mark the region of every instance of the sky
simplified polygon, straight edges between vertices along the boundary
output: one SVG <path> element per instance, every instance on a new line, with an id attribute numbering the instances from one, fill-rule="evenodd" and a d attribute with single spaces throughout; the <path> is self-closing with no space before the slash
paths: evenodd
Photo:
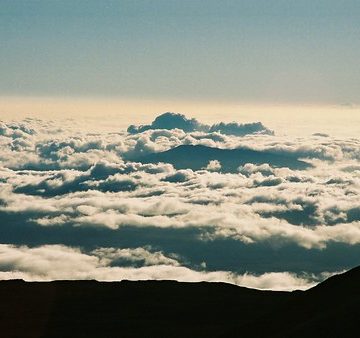
<path id="1" fill-rule="evenodd" d="M 295 0 L 191 1 L 158 0 L 112 1 L 42 1 L 2 0 L 0 4 L 0 46 L 1 50 L 0 67 L 0 96 L 87 97 L 113 97 L 127 99 L 175 100 L 208 102 L 273 103 L 330 105 L 359 104 L 360 81 L 358 61 L 360 57 L 360 2 L 355 0 Z"/>

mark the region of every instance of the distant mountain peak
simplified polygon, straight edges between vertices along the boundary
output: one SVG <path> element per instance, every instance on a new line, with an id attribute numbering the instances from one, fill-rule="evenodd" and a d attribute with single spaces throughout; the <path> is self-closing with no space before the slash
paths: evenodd
<path id="1" fill-rule="evenodd" d="M 152 153 L 132 159 L 144 163 L 158 163 L 162 162 L 171 164 L 178 169 L 186 169 L 199 170 L 206 167 L 210 161 L 217 160 L 221 165 L 221 171 L 232 173 L 238 172 L 238 167 L 247 164 L 245 163 L 262 164 L 267 163 L 274 167 L 285 167 L 302 170 L 312 166 L 308 163 L 300 160 L 295 156 L 291 155 L 274 153 L 267 151 L 259 151 L 246 148 L 225 149 L 221 148 L 215 148 L 202 145 L 180 145 L 164 152 Z"/>

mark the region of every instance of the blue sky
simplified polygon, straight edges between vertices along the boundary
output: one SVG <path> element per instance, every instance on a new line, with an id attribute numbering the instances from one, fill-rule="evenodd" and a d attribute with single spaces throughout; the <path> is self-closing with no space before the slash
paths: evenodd
<path id="1" fill-rule="evenodd" d="M 1 1 L 0 5 L 0 41 L 1 47 L 0 70 L 0 95 L 86 96 L 90 97 L 107 96 L 138 98 L 173 99 L 192 99 L 248 102 L 343 103 L 359 103 L 360 81 L 358 61 L 360 57 L 360 3 L 356 1 L 259 1 L 171 1 Z"/>

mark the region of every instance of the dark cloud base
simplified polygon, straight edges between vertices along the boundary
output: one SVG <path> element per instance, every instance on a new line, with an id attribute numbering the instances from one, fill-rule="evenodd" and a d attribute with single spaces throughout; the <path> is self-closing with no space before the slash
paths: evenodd
<path id="1" fill-rule="evenodd" d="M 217 239 L 209 241 L 199 240 L 205 231 L 210 229 L 189 228 L 185 229 L 162 229 L 154 227 L 142 228 L 135 228 L 127 225 L 117 230 L 94 227 L 77 227 L 70 224 L 48 227 L 40 227 L 30 220 L 35 214 L 18 214 L 0 213 L 0 218 L 3 222 L 1 240 L 5 244 L 27 245 L 31 247 L 35 247 L 50 244 L 63 244 L 73 247 L 80 247 L 86 253 L 100 247 L 105 248 L 126 248 L 149 247 L 170 254 L 175 252 L 181 257 L 183 265 L 195 269 L 199 269 L 202 262 L 206 262 L 206 266 L 209 271 L 225 270 L 240 273 L 251 271 L 257 273 L 264 273 L 268 271 L 288 271 L 296 273 L 300 271 L 305 271 L 316 274 L 326 271 L 339 271 L 350 268 L 359 264 L 360 250 L 360 244 L 350 246 L 342 243 L 329 243 L 326 249 L 305 249 L 298 246 L 286 244 L 279 246 L 269 242 L 245 244 L 233 239 Z"/>

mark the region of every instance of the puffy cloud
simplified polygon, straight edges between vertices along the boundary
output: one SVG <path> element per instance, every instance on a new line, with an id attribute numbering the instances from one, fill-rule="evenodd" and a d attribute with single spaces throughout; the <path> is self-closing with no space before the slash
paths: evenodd
<path id="1" fill-rule="evenodd" d="M 33 120 L 17 123 L 2 123 L 2 133 L 0 137 L 1 150 L 0 160 L 6 167 L 16 169 L 45 170 L 73 169 L 86 170 L 101 160 L 106 160 L 111 163 L 121 162 L 122 159 L 132 159 L 156 152 L 162 152 L 183 145 L 201 145 L 214 148 L 227 149 L 241 148 L 298 158 L 319 159 L 329 161 L 340 160 L 344 158 L 358 160 L 360 144 L 358 139 L 335 139 L 331 137 L 326 138 L 315 136 L 305 139 L 296 139 L 280 136 L 269 137 L 265 135 L 251 134 L 242 137 L 206 131 L 185 132 L 181 129 L 161 130 L 150 129 L 139 134 L 111 133 L 87 133 L 76 129 L 76 123 L 62 125 Z"/>
<path id="2" fill-rule="evenodd" d="M 167 257 L 163 253 L 158 251 L 152 252 L 144 248 L 138 248 L 131 249 L 127 248 L 123 249 L 109 248 L 100 248 L 95 250 L 90 253 L 100 258 L 101 262 L 109 264 L 112 266 L 120 266 L 129 264 L 131 266 L 137 265 L 146 266 L 159 265 L 163 265 L 180 266 L 179 262 L 175 258 Z M 176 257 L 176 254 L 171 256 Z"/>
<path id="3" fill-rule="evenodd" d="M 124 226 L 141 227 L 182 228 L 194 228 L 203 229 L 203 240 L 213 240 L 217 238 L 231 238 L 247 243 L 255 243 L 263 241 L 270 241 L 278 245 L 293 243 L 305 248 L 325 248 L 329 242 L 347 243 L 351 245 L 360 243 L 360 223 L 356 219 L 356 209 L 352 208 L 355 220 L 348 223 L 344 220 L 327 225 L 321 222 L 321 216 L 312 215 L 320 219 L 311 227 L 303 224 L 306 212 L 304 208 L 308 202 L 299 200 L 280 201 L 273 207 L 270 200 L 263 199 L 249 204 L 236 204 L 236 199 L 231 202 L 225 197 L 217 202 L 219 191 L 215 189 L 214 197 L 208 196 L 209 203 L 198 203 L 195 199 L 193 203 L 183 202 L 181 198 L 170 197 L 165 193 L 160 196 L 134 198 L 130 196 L 119 199 L 119 195 L 99 192 L 77 193 L 52 200 L 23 195 L 14 195 L 10 198 L 3 198 L 4 204 L 0 209 L 15 212 L 36 212 L 40 215 L 45 215 L 34 219 L 40 226 L 56 226 L 69 223 L 78 226 L 107 227 L 114 230 Z M 300 221 L 296 220 L 296 215 L 300 216 Z M 197 196 L 198 200 L 202 198 L 201 194 Z M 329 209 L 323 209 L 327 213 Z"/>
<path id="4" fill-rule="evenodd" d="M 158 252 L 151 253 L 142 248 L 130 249 L 122 249 L 104 248 L 98 249 L 88 254 L 82 252 L 78 249 L 57 245 L 50 245 L 32 248 L 24 246 L 0 245 L 0 279 L 7 279 L 21 278 L 25 280 L 32 281 L 87 279 L 95 279 L 101 281 L 140 280 L 175 280 L 187 282 L 198 282 L 202 281 L 215 282 L 225 282 L 260 289 L 284 290 L 305 289 L 313 286 L 324 277 L 320 276 L 299 276 L 286 272 L 273 272 L 260 275 L 246 274 L 240 275 L 225 271 L 196 271 L 180 265 L 176 260 L 169 258 Z M 116 262 L 120 257 L 132 261 L 144 260 L 145 265 L 141 267 L 122 267 L 110 264 Z"/>
<path id="5" fill-rule="evenodd" d="M 185 169 L 187 170 L 179 170 L 165 177 L 163 180 L 171 183 L 182 183 L 190 180 L 190 179 L 195 177 L 195 176 L 194 172 L 190 169 Z"/>
<path id="6" fill-rule="evenodd" d="M 223 122 L 209 126 L 201 123 L 194 118 L 188 119 L 185 115 L 168 112 L 158 116 L 150 125 L 143 125 L 137 126 L 133 125 L 129 126 L 128 131 L 131 134 L 135 134 L 150 130 L 164 129 L 168 130 L 175 129 L 179 129 L 185 132 L 196 132 L 196 131 L 213 133 L 218 132 L 222 134 L 229 135 L 242 136 L 250 134 L 262 134 L 273 135 L 274 132 L 265 127 L 262 123 L 259 122 L 255 123 L 239 124 L 235 122 L 229 123 L 225 123 Z"/>
<path id="7" fill-rule="evenodd" d="M 29 120 L 19 123 L 1 123 L 0 136 L 0 197 L 1 231 L 8 229 L 2 240 L 12 244 L 19 235 L 27 245 L 25 227 L 38 228 L 48 235 L 57 234 L 51 243 L 63 243 L 66 235 L 77 229 L 85 229 L 76 246 L 87 242 L 91 233 L 93 244 L 96 233 L 86 229 L 91 229 L 107 236 L 106 244 L 124 229 L 132 229 L 133 233 L 148 233 L 142 244 L 147 245 L 156 238 L 163 246 L 170 245 L 163 234 L 173 231 L 187 231 L 192 234 L 191 250 L 196 250 L 198 243 L 216 243 L 228 241 L 242 247 L 239 259 L 258 245 L 268 245 L 275 248 L 289 248 L 311 252 L 326 252 L 337 243 L 354 253 L 360 244 L 360 219 L 358 197 L 360 193 L 359 139 L 337 138 L 314 135 L 309 138 L 295 138 L 284 136 L 248 135 L 240 137 L 216 131 L 186 131 L 179 129 L 150 129 L 137 134 L 120 133 L 98 133 L 76 132 L 66 124 L 59 126 L 54 123 Z M 112 268 L 109 277 L 117 266 L 107 266 L 105 253 L 123 264 L 141 265 L 142 273 L 156 275 L 149 262 L 159 260 L 158 266 L 167 266 L 164 270 L 177 268 L 173 275 L 189 273 L 200 266 L 200 261 L 191 261 L 187 267 L 175 264 L 178 258 L 161 253 L 161 247 L 149 250 L 148 256 L 141 250 L 128 252 L 116 247 L 86 254 L 96 266 L 96 271 Z M 210 148 L 229 153 L 229 164 L 233 163 L 234 150 L 247 150 L 258 154 L 261 162 L 245 158 L 229 172 L 225 170 L 227 162 L 215 157 L 207 157 L 195 170 L 186 165 L 181 170 L 165 160 L 159 163 L 140 163 L 135 158 L 158 155 L 168 151 L 190 147 Z M 306 160 L 306 168 L 293 167 L 287 162 L 280 166 L 275 165 L 266 154 L 296 161 Z M 185 158 L 191 164 L 198 160 L 198 155 L 184 151 Z M 174 243 L 190 251 L 190 244 L 183 238 Z M 221 254 L 230 260 L 233 248 L 230 247 Z M 208 266 L 219 260 L 214 252 Z M 197 123 L 185 120 L 192 129 Z M 130 241 L 140 240 L 134 234 Z M 28 242 L 39 239 L 28 236 Z M 284 279 L 292 276 L 276 275 Z M 78 277 L 88 276 L 79 272 Z M 264 275 L 262 285 L 266 285 Z"/>
<path id="8" fill-rule="evenodd" d="M 168 165 L 145 164 L 126 162 L 112 163 L 101 161 L 86 171 L 62 170 L 45 172 L 23 171 L 17 172 L 7 169 L 2 171 L 3 178 L 0 209 L 7 212 L 18 213 L 31 212 L 31 220 L 42 226 L 69 224 L 80 226 L 107 227 L 114 230 L 124 226 L 141 227 L 184 228 L 198 227 L 204 234 L 203 239 L 231 238 L 247 243 L 270 241 L 278 245 L 282 243 L 292 243 L 307 248 L 324 248 L 331 242 L 340 242 L 352 245 L 359 243 L 358 229 L 359 215 L 357 204 L 357 198 L 359 190 L 359 180 L 354 174 L 342 170 L 344 165 L 337 166 L 330 163 L 325 171 L 322 167 L 300 172 L 284 168 L 274 168 L 268 165 L 258 165 L 247 164 L 242 167 L 239 174 L 225 174 L 204 170 L 195 172 L 191 170 L 177 170 Z M 342 180 L 336 184 L 329 182 L 329 174 L 336 172 Z"/>
<path id="9" fill-rule="evenodd" d="M 240 136 L 244 136 L 250 134 L 257 134 L 274 135 L 274 132 L 264 126 L 261 122 L 242 124 L 235 123 L 235 122 L 231 123 L 227 123 L 221 122 L 222 123 L 211 125 L 208 132 L 219 132 L 223 134 L 229 135 Z"/>
<path id="10" fill-rule="evenodd" d="M 310 287 L 314 286 L 315 283 L 305 276 L 301 277 L 296 275 L 292 273 L 284 272 L 272 272 L 268 273 L 265 273 L 261 275 L 244 274 L 244 275 L 236 277 L 236 284 L 244 286 L 249 286 L 252 288 L 266 290 L 288 291 L 297 290 L 304 290 Z"/>
<path id="11" fill-rule="evenodd" d="M 221 163 L 217 160 L 210 160 L 208 164 L 204 169 L 211 171 L 219 171 L 221 168 Z"/>
<path id="12" fill-rule="evenodd" d="M 180 129 L 186 132 L 199 131 L 206 131 L 208 127 L 199 123 L 196 119 L 186 119 L 185 115 L 168 112 L 158 116 L 150 125 L 142 125 L 138 127 L 132 125 L 128 127 L 128 132 L 133 134 L 142 132 L 147 130 L 154 129 Z"/>

